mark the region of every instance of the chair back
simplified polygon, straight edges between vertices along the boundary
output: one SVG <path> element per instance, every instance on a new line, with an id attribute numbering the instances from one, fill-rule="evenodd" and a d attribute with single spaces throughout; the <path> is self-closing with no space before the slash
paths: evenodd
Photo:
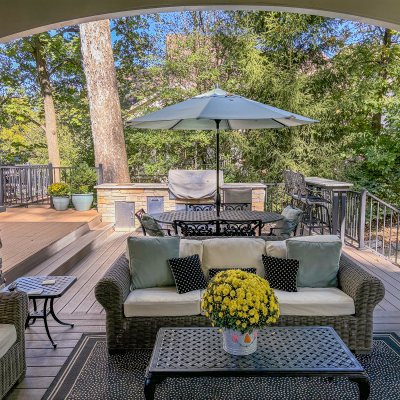
<path id="1" fill-rule="evenodd" d="M 186 211 L 216 211 L 216 204 L 186 204 Z"/>
<path id="2" fill-rule="evenodd" d="M 145 226 L 143 224 L 142 218 L 146 213 L 144 209 L 142 208 L 136 212 L 135 215 L 139 222 L 143 232 L 144 237 L 145 236 L 147 235 L 146 232 Z"/>
<path id="3" fill-rule="evenodd" d="M 175 231 L 176 236 L 179 234 L 183 236 L 213 236 L 217 235 L 218 227 L 218 221 L 214 220 L 204 221 L 189 221 L 175 220 L 173 224 Z"/>
<path id="4" fill-rule="evenodd" d="M 219 220 L 219 230 L 221 236 L 238 236 L 238 237 L 242 236 L 246 237 L 259 236 L 261 235 L 262 221 L 260 220 L 243 221 L 233 220 Z"/>
<path id="5" fill-rule="evenodd" d="M 228 211 L 251 211 L 251 202 L 249 203 L 222 203 L 221 205 L 223 210 Z"/>

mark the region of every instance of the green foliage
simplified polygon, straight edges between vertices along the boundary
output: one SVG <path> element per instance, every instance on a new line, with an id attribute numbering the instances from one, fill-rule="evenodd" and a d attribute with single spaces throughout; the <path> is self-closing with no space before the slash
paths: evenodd
<path id="1" fill-rule="evenodd" d="M 68 183 L 58 182 L 60 183 L 54 183 L 48 187 L 47 191 L 50 196 L 57 197 L 66 197 L 70 195 L 71 190 L 70 185 L 66 184 Z"/>
<path id="2" fill-rule="evenodd" d="M 94 189 L 93 189 L 97 182 L 97 178 L 96 171 L 92 168 L 90 168 L 87 163 L 82 163 L 73 167 L 71 180 L 72 182 L 72 193 L 79 194 L 83 194 L 92 193 Z"/>

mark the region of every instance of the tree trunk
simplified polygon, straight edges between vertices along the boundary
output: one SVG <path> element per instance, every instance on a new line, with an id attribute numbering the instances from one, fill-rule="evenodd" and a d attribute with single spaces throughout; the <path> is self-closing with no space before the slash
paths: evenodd
<path id="1" fill-rule="evenodd" d="M 60 166 L 60 158 L 57 133 L 57 119 L 53 96 L 53 92 L 47 67 L 46 61 L 43 55 L 42 43 L 39 36 L 35 36 L 33 47 L 34 49 L 34 54 L 38 75 L 38 80 L 44 104 L 45 124 L 45 130 L 47 142 L 49 162 L 53 164 L 53 166 Z"/>
<path id="2" fill-rule="evenodd" d="M 96 164 L 103 164 L 104 182 L 111 183 L 125 183 L 130 181 L 119 98 L 118 94 L 116 74 L 112 48 L 109 20 L 80 24 L 81 47 L 87 86 Z"/>

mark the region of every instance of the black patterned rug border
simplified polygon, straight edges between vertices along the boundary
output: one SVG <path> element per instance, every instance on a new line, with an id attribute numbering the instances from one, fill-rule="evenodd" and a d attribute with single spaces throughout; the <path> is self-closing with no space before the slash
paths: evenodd
<path id="1" fill-rule="evenodd" d="M 77 379 L 79 378 L 81 371 L 89 359 L 92 352 L 99 340 L 106 341 L 106 333 L 83 333 L 81 337 L 72 352 L 67 359 L 41 400 L 62 400 L 66 399 L 72 390 Z M 400 357 L 400 336 L 393 332 L 377 332 L 373 334 L 373 339 L 381 341 L 385 343 L 390 348 Z M 80 366 L 79 362 L 83 360 L 85 360 Z M 70 390 L 65 390 L 67 386 Z"/>

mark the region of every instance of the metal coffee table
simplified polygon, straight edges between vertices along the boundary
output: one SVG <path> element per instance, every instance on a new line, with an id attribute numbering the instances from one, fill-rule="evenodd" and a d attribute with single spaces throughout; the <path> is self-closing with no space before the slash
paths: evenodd
<path id="1" fill-rule="evenodd" d="M 369 380 L 367 375 L 362 367 L 334 330 L 330 327 L 270 327 L 259 332 L 257 351 L 251 355 L 245 356 L 231 356 L 222 349 L 222 334 L 216 328 L 161 328 L 158 333 L 152 356 L 146 374 L 144 393 L 147 400 L 153 399 L 157 384 L 170 377 L 189 377 L 208 376 L 212 377 L 231 376 L 250 377 L 254 376 L 291 377 L 345 377 L 358 384 L 360 399 L 368 399 L 370 390 Z"/>
<path id="2" fill-rule="evenodd" d="M 56 348 L 58 344 L 53 341 L 50 333 L 47 321 L 48 314 L 50 314 L 58 324 L 74 327 L 74 324 L 67 323 L 60 320 L 56 315 L 54 309 L 54 299 L 59 298 L 76 282 L 77 278 L 73 276 L 33 276 L 31 277 L 21 277 L 16 280 L 17 286 L 15 290 L 27 292 L 29 299 L 33 301 L 34 310 L 29 313 L 26 323 L 26 328 L 35 323 L 37 319 L 43 319 L 46 332 L 49 339 L 53 347 Z M 43 310 L 38 311 L 36 301 L 41 299 L 44 300 Z M 55 283 L 51 285 L 43 285 L 42 282 L 47 280 L 55 280 Z M 30 292 L 34 290 L 42 290 L 41 294 L 30 294 Z M 8 286 L 4 289 L 7 290 Z"/>

